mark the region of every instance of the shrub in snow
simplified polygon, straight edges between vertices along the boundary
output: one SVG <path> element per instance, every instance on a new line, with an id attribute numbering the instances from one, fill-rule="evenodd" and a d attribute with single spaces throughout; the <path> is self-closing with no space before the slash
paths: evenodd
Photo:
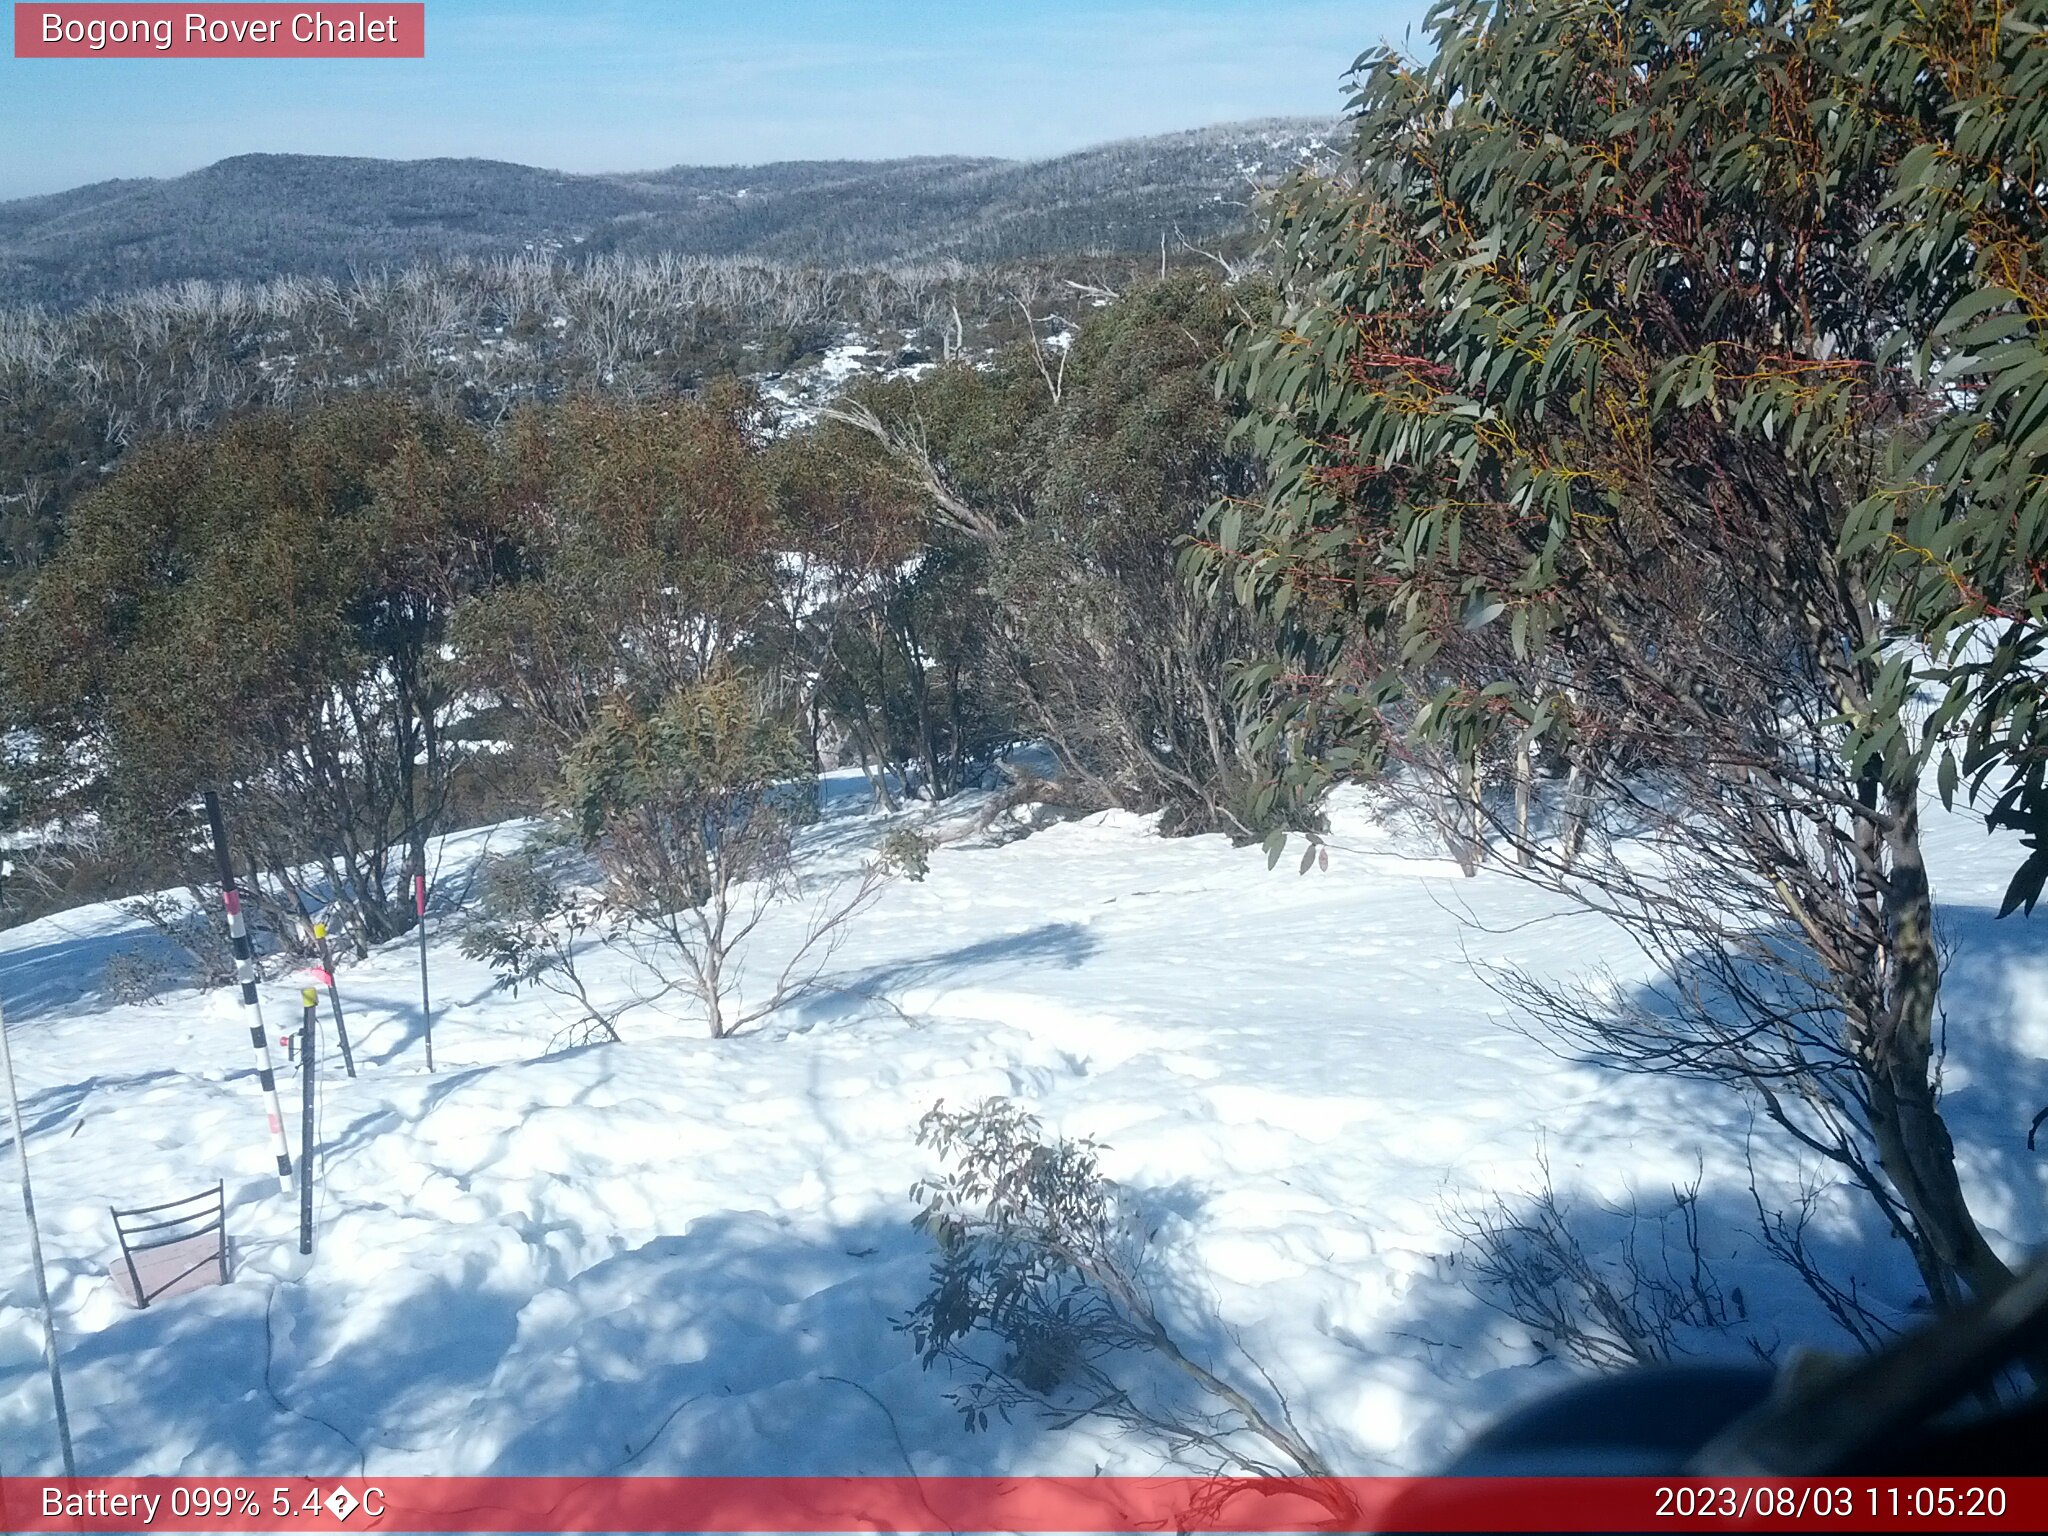
<path id="1" fill-rule="evenodd" d="M 937 843 L 931 836 L 915 828 L 894 828 L 884 836 L 879 847 L 879 858 L 884 865 L 913 882 L 921 882 L 929 872 L 929 858 Z"/>
<path id="2" fill-rule="evenodd" d="M 935 1105 L 919 1126 L 919 1141 L 951 1165 L 912 1191 L 923 1207 L 914 1222 L 939 1248 L 930 1291 L 902 1322 L 926 1367 L 946 1360 L 965 1382 L 950 1395 L 971 1430 L 1026 1406 L 1062 1427 L 1095 1416 L 1158 1439 L 1178 1463 L 1192 1457 L 1225 1471 L 1326 1478 L 1329 1468 L 1292 1419 L 1287 1403 L 1261 1367 L 1265 1393 L 1244 1390 L 1190 1357 L 1163 1322 L 1145 1275 L 1152 1235 L 1128 1194 L 1098 1171 L 1098 1142 L 1044 1137 L 1037 1119 L 1000 1097 L 962 1112 Z"/>
<path id="3" fill-rule="evenodd" d="M 891 872 L 877 861 L 813 896 L 804 886 L 792 854 L 795 829 L 815 813 L 813 764 L 791 710 L 747 674 L 727 670 L 672 690 L 651 708 L 615 698 L 569 754 L 564 783 L 567 809 L 603 871 L 605 909 L 639 959 L 663 977 L 664 988 L 695 1000 L 714 1038 L 723 1038 L 816 989 L 850 922 L 878 897 Z M 785 906 L 802 907 L 801 932 L 771 982 L 742 991 L 742 966 L 770 914 Z"/>
<path id="4" fill-rule="evenodd" d="M 1042 740 L 1059 762 L 1066 794 L 1093 809 L 1159 811 L 1166 832 L 1224 831 L 1243 841 L 1315 825 L 1315 791 L 1279 779 L 1285 750 L 1229 683 L 1232 659 L 1263 650 L 1277 631 L 1244 606 L 1211 602 L 1176 569 L 1212 497 L 1254 498 L 1261 482 L 1247 445 L 1230 434 L 1230 401 L 1215 392 L 1212 366 L 1241 315 L 1262 310 L 1270 294 L 1258 278 L 1235 282 L 1185 270 L 1136 287 L 1071 326 L 1017 296 L 1016 342 L 985 363 L 855 386 L 821 413 L 820 443 L 837 458 L 840 481 L 851 489 L 879 463 L 882 496 L 912 494 L 908 509 L 930 530 L 917 577 L 876 607 L 877 641 L 857 645 L 851 710 L 835 706 L 854 729 L 871 715 L 884 733 L 911 738 L 936 783 L 949 745 L 953 786 L 959 785 L 961 732 L 990 748 L 1021 738 Z M 994 706 L 986 725 L 975 722 L 976 706 Z M 928 592 L 937 611 L 917 611 Z"/>
<path id="5" fill-rule="evenodd" d="M 205 987 L 224 985 L 235 978 L 235 962 L 225 922 L 195 897 L 188 901 L 169 891 L 158 891 L 124 902 L 124 911 L 145 922 L 189 958 L 195 976 Z M 115 966 L 110 961 L 110 976 Z"/>
<path id="6" fill-rule="evenodd" d="M 547 843 L 536 840 L 512 854 L 487 858 L 478 868 L 476 906 L 466 922 L 461 939 L 461 952 L 492 967 L 498 988 L 516 994 L 522 986 L 534 986 L 574 1003 L 579 1016 L 565 1033 L 568 1045 L 620 1040 L 616 1024 L 621 1008 L 603 1009 L 593 1000 L 579 964 L 603 915 L 599 903 L 565 887 L 549 865 Z"/>
<path id="7" fill-rule="evenodd" d="M 102 993 L 110 1001 L 121 1004 L 157 1003 L 166 989 L 185 979 L 175 973 L 175 968 L 160 957 L 132 948 L 113 954 L 105 964 L 102 976 Z"/>

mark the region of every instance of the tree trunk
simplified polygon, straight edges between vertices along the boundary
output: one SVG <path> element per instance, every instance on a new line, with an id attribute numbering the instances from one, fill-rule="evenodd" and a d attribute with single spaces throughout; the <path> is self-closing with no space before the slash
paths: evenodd
<path id="1" fill-rule="evenodd" d="M 1466 878 L 1475 877 L 1483 855 L 1483 835 L 1480 822 L 1479 779 L 1476 757 L 1467 756 L 1459 760 L 1457 772 L 1457 789 L 1444 820 L 1445 842 Z"/>
<path id="2" fill-rule="evenodd" d="M 1563 868 L 1568 871 L 1575 865 L 1583 849 L 1592 809 L 1593 786 L 1597 779 L 1597 772 L 1582 758 L 1574 753 L 1568 772 L 1564 795 L 1564 824 L 1561 854 Z"/>
<path id="3" fill-rule="evenodd" d="M 1953 1142 L 1938 1105 L 1933 1078 L 1933 1035 L 1941 970 L 1933 926 L 1933 906 L 1920 843 L 1917 782 L 1889 785 L 1882 845 L 1889 865 L 1888 878 L 1881 876 L 1885 1002 L 1866 1038 L 1856 1043 L 1870 1086 L 1871 1122 L 1882 1166 L 1918 1227 L 1917 1258 L 1936 1304 L 1952 1306 L 1962 1300 L 1961 1287 L 1981 1297 L 1998 1293 L 2011 1280 L 2011 1271 L 1989 1247 L 1970 1211 L 1956 1171 Z"/>
<path id="4" fill-rule="evenodd" d="M 1534 758 L 1533 742 L 1525 738 L 1518 746 L 1516 756 L 1515 810 L 1516 838 L 1516 859 L 1519 866 L 1527 869 L 1532 864 L 1533 854 L 1530 842 L 1531 805 L 1533 790 Z"/>

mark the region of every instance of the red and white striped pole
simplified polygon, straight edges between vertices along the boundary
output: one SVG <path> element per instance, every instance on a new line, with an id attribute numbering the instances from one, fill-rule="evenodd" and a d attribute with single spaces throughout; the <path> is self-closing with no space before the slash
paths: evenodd
<path id="1" fill-rule="evenodd" d="M 270 1050 L 257 991 L 254 954 L 233 873 L 225 827 L 217 794 L 209 790 L 203 797 L 221 882 L 242 1004 L 249 1012 L 251 1038 L 260 1086 L 263 1091 L 281 1191 L 288 1196 L 292 1193 L 292 1170 Z"/>
<path id="2" fill-rule="evenodd" d="M 334 963 L 328 939 L 328 929 L 324 921 L 315 921 L 311 928 L 319 951 L 320 963 L 314 973 L 327 987 L 337 1028 L 339 1046 L 348 1077 L 352 1079 L 356 1076 L 351 1046 L 347 1033 L 334 972 Z"/>

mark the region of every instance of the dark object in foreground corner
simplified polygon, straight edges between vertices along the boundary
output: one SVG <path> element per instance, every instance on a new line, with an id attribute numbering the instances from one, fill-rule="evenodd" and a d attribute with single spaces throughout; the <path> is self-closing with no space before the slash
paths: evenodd
<path id="1" fill-rule="evenodd" d="M 1757 1367 L 1700 1365 L 1649 1368 L 1574 1386 L 1521 1409 L 1486 1430 L 1443 1471 L 1450 1476 L 1675 1475 L 1754 1477 L 1893 1475 L 1997 1476 L 2038 1472 L 2048 1436 L 2048 1390 L 2041 1385 L 2048 1353 L 2048 1254 L 2023 1269 L 2004 1293 L 1929 1323 L 1880 1352 L 1857 1360 L 1813 1361 L 1780 1373 Z M 2027 1382 L 2022 1399 L 1991 1402 L 1990 1393 L 1999 1380 Z"/>
<path id="2" fill-rule="evenodd" d="M 2039 1471 L 2042 1445 L 2048 1444 L 2048 1252 L 2022 1269 L 2003 1292 L 1935 1320 L 1874 1355 L 1791 1376 L 1760 1406 L 1712 1438 L 1688 1469 L 1711 1475 L 1792 1476 L 1844 1473 L 1990 1475 Z M 2024 1396 L 1992 1395 L 2002 1382 L 2020 1384 Z"/>

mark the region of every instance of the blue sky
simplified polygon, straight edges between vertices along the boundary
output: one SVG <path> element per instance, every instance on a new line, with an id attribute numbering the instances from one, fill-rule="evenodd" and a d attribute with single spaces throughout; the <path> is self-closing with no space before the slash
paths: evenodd
<path id="1" fill-rule="evenodd" d="M 1341 106 L 1340 76 L 1360 50 L 1419 21 L 1425 0 L 1108 0 L 750 0 L 428 0 L 425 61 L 0 60 L 0 198 L 50 191 L 116 176 L 170 176 L 236 153 L 263 151 L 412 157 L 478 155 L 583 172 L 802 158 L 947 153 L 1041 156 L 1121 137 L 1248 117 L 1333 112 Z"/>

